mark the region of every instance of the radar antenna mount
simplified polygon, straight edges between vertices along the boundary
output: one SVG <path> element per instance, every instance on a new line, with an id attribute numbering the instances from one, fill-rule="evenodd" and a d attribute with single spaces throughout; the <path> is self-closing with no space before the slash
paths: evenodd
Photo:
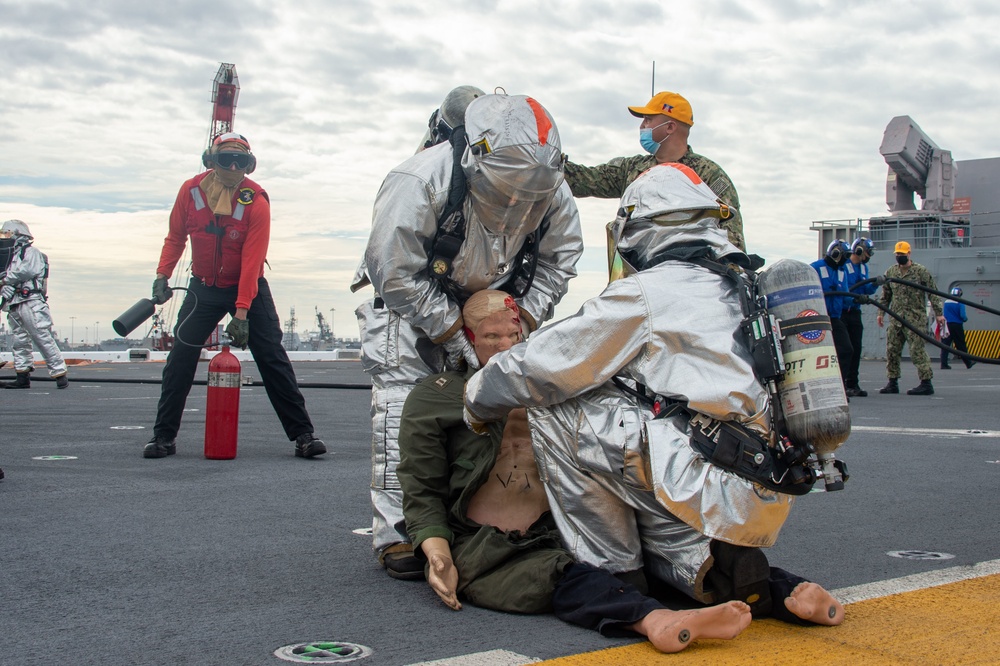
<path id="1" fill-rule="evenodd" d="M 944 214 L 951 213 L 954 206 L 956 170 L 950 151 L 939 148 L 909 116 L 898 116 L 893 118 L 887 126 L 879 149 L 888 166 L 886 189 L 886 202 L 893 215 L 916 210 L 913 195 L 918 194 L 922 200 L 921 210 L 931 213 Z"/>

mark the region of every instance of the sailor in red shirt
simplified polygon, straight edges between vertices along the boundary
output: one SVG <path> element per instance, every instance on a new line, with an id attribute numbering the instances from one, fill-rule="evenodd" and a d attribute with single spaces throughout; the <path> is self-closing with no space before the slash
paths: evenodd
<path id="1" fill-rule="evenodd" d="M 201 349 L 199 345 L 213 332 L 227 312 L 233 317 L 226 330 L 234 347 L 249 348 L 257 365 L 268 396 L 290 441 L 295 440 L 295 456 L 310 458 L 327 452 L 324 443 L 316 437 L 288 356 L 281 345 L 282 335 L 275 305 L 263 273 L 270 232 L 270 204 L 265 190 L 245 176 L 255 170 L 256 160 L 245 137 L 234 132 L 219 135 L 203 156 L 203 164 L 211 169 L 186 181 L 180 188 L 171 215 L 153 286 L 153 301 L 163 303 L 171 297 L 169 279 L 190 237 L 192 250 L 192 277 L 178 316 L 174 346 L 168 356 L 163 372 L 161 393 L 153 435 L 143 452 L 144 458 L 160 458 L 174 454 L 183 409 L 194 378 Z"/>

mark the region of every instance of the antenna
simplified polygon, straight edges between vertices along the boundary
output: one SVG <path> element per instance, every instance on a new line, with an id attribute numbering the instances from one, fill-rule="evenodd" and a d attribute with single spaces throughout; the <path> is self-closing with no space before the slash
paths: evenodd
<path id="1" fill-rule="evenodd" d="M 651 87 L 651 97 L 655 96 L 656 92 L 655 85 L 655 61 L 652 61 Z"/>

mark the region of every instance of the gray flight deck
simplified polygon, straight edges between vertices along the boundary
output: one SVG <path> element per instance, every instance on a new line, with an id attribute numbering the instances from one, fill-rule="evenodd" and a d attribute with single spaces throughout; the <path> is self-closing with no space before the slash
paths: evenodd
<path id="1" fill-rule="evenodd" d="M 272 654 L 284 645 L 326 640 L 364 645 L 373 652 L 356 664 L 402 665 L 498 650 L 544 659 L 626 644 L 545 616 L 516 616 L 466 606 L 457 614 L 440 603 L 426 584 L 390 580 L 375 562 L 365 530 L 369 527 L 370 427 L 368 382 L 357 361 L 295 362 L 316 431 L 332 452 L 315 460 L 296 459 L 259 384 L 242 388 L 238 458 L 215 462 L 203 458 L 205 385 L 192 388 L 175 456 L 148 461 L 140 456 L 154 419 L 162 363 L 103 363 L 70 367 L 70 389 L 59 391 L 38 367 L 30 390 L 0 391 L 0 465 L 8 477 L 0 482 L 0 665 L 109 665 L 122 664 L 275 665 L 285 663 Z M 1000 559 L 1000 366 L 980 364 L 969 370 L 953 359 L 951 371 L 935 370 L 935 396 L 879 395 L 885 367 L 875 360 L 862 363 L 862 383 L 871 395 L 851 400 L 854 433 L 839 454 L 852 474 L 844 492 L 801 497 L 769 558 L 774 563 L 835 589 L 940 569 Z M 899 559 L 886 554 L 892 550 L 953 554 L 953 559 Z M 904 361 L 901 389 L 917 385 L 914 367 Z M 253 363 L 244 363 L 243 375 L 260 379 Z M 0 379 L 12 378 L 10 366 L 0 371 Z"/>

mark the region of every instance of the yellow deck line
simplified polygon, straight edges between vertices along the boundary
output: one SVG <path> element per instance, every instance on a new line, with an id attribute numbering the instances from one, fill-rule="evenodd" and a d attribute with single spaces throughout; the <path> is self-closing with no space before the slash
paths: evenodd
<path id="1" fill-rule="evenodd" d="M 834 664 L 856 665 L 861 664 L 922 666 L 931 665 L 954 666 L 1000 664 L 1000 573 L 847 604 L 845 621 L 840 627 L 800 627 L 769 619 L 754 621 L 748 629 L 732 641 L 700 640 L 679 654 L 667 655 L 657 652 L 648 642 L 538 662 L 550 666 L 626 666 L 654 664 L 722 666 L 736 664 L 804 666 Z"/>

